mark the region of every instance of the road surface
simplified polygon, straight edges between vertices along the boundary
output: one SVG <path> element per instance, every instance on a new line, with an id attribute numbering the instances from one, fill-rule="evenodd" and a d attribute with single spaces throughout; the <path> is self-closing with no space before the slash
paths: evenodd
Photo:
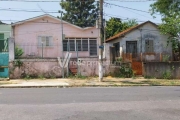
<path id="1" fill-rule="evenodd" d="M 121 87 L 119 88 L 36 88 L 4 89 L 0 89 L 0 120 L 180 120 L 180 87 Z"/>

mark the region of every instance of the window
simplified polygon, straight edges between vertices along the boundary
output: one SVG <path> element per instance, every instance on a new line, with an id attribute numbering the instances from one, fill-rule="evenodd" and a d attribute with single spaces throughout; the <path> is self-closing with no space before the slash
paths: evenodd
<path id="1" fill-rule="evenodd" d="M 63 40 L 63 51 L 68 51 L 67 46 L 68 48 L 68 40 Z"/>
<path id="2" fill-rule="evenodd" d="M 4 34 L 2 33 L 0 33 L 0 52 L 3 52 L 4 48 Z"/>
<path id="3" fill-rule="evenodd" d="M 88 51 L 88 39 L 86 40 L 87 39 L 82 39 L 82 51 Z"/>
<path id="4" fill-rule="evenodd" d="M 91 50 L 90 51 L 94 53 L 90 53 L 93 55 L 97 55 L 97 39 L 95 38 L 65 38 L 67 39 L 63 40 L 63 51 L 67 51 L 69 48 L 69 51 L 76 51 L 78 48 L 78 51 L 89 51 L 90 47 L 91 46 Z M 90 44 L 89 46 L 89 41 L 91 41 L 91 45 Z"/>
<path id="5" fill-rule="evenodd" d="M 39 36 L 38 39 L 38 45 L 40 46 L 44 45 L 42 46 L 48 46 L 46 47 L 51 46 L 52 46 L 52 36 Z"/>
<path id="6" fill-rule="evenodd" d="M 70 38 L 69 43 L 70 50 L 69 48 L 70 51 L 75 51 L 75 40 L 71 40 Z"/>
<path id="7" fill-rule="evenodd" d="M 97 41 L 95 40 L 89 40 L 90 46 L 89 45 L 90 49 L 90 56 L 98 55 L 97 54 Z"/>
<path id="8" fill-rule="evenodd" d="M 154 40 L 145 40 L 145 51 L 148 53 L 153 53 L 154 52 L 153 41 Z"/>
<path id="9" fill-rule="evenodd" d="M 81 51 L 81 46 L 82 48 L 81 41 L 82 40 L 76 39 L 76 40 L 76 48 L 78 48 L 78 51 Z"/>
<path id="10" fill-rule="evenodd" d="M 131 53 L 133 58 L 137 57 L 137 41 L 126 41 L 126 53 Z"/>

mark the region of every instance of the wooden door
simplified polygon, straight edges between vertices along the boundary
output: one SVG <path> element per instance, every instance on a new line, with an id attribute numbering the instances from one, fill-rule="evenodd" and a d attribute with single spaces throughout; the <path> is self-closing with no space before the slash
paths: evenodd
<path id="1" fill-rule="evenodd" d="M 132 53 L 132 57 L 135 58 L 137 54 L 137 41 L 126 41 L 126 53 Z"/>

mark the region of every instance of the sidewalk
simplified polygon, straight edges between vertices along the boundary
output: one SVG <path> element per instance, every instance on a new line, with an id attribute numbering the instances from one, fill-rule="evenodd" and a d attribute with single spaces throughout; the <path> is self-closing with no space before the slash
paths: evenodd
<path id="1" fill-rule="evenodd" d="M 99 82 L 98 78 L 96 77 L 92 78 L 84 79 L 65 78 L 53 79 L 32 79 L 26 80 L 22 79 L 8 80 L 0 80 L 0 88 L 27 88 L 36 87 L 34 88 L 43 87 L 113 87 L 130 86 L 180 86 L 180 80 L 173 80 L 155 79 L 146 79 L 142 77 L 136 78 L 135 79 L 131 78 L 120 78 L 104 77 L 102 82 Z"/>

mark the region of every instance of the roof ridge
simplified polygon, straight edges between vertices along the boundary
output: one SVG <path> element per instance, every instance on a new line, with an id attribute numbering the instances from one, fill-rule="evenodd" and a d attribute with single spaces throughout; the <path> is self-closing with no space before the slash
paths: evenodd
<path id="1" fill-rule="evenodd" d="M 107 39 L 106 38 L 106 42 L 108 42 L 117 38 L 129 32 L 130 32 L 135 29 L 141 26 L 142 26 L 147 23 L 150 23 L 156 26 L 158 26 L 156 24 L 150 21 L 146 21 L 146 22 L 136 25 L 126 29 L 127 30 L 122 31 L 111 37 Z"/>

